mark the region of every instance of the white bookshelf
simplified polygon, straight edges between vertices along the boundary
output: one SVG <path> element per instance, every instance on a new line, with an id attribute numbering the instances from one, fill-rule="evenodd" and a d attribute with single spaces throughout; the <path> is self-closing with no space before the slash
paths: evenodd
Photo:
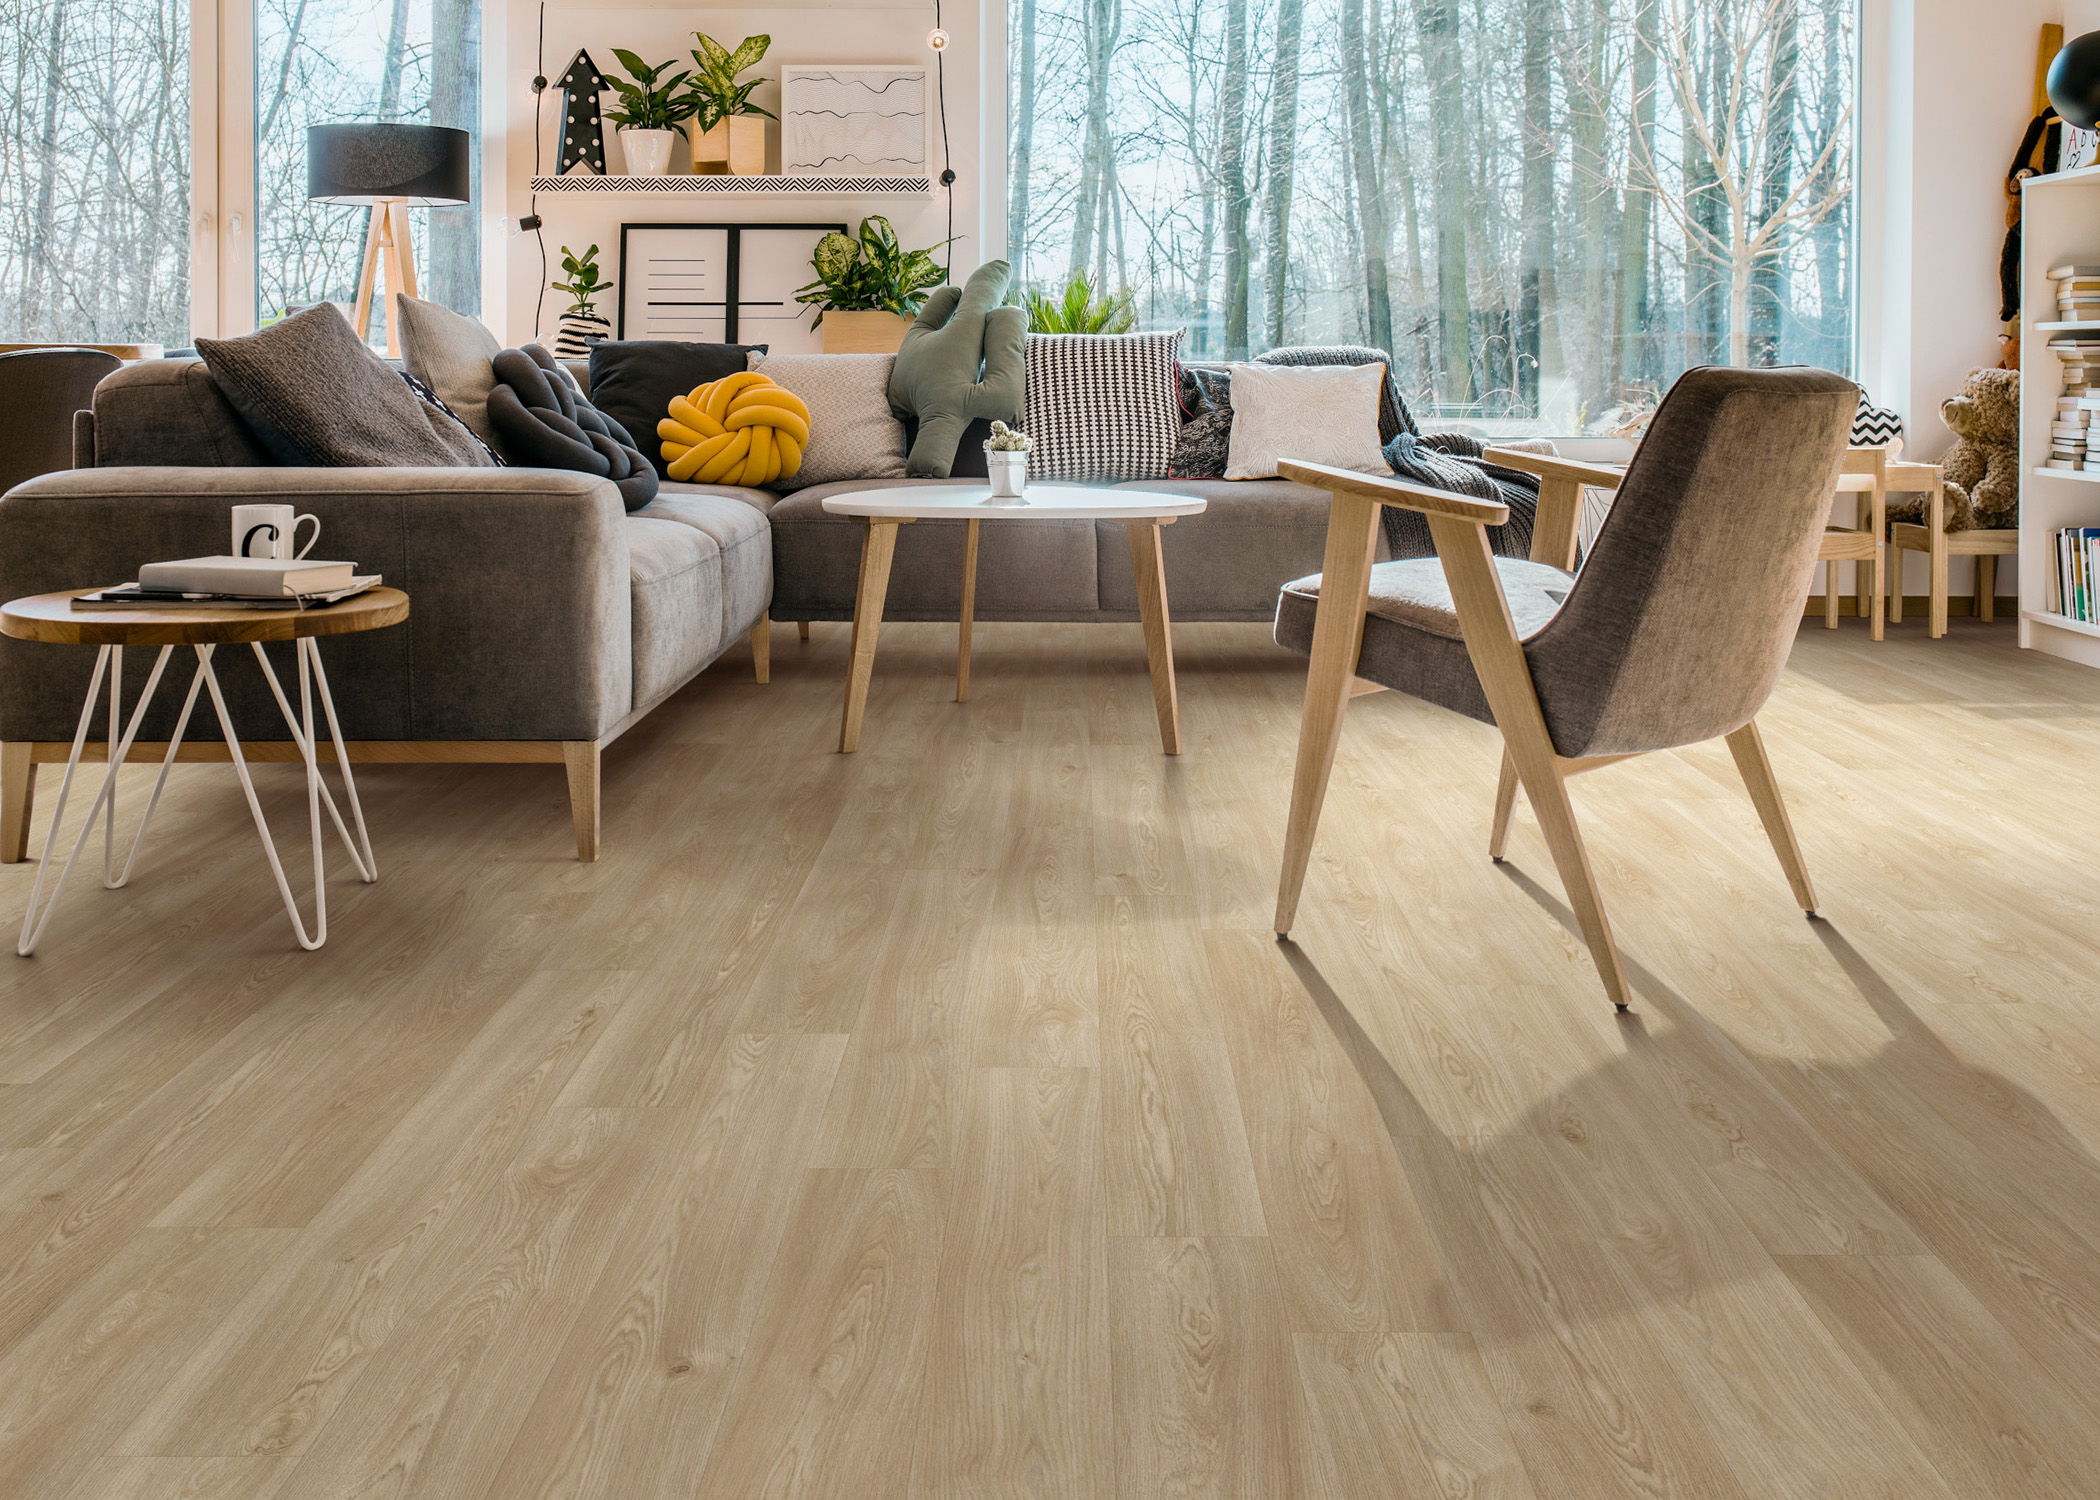
<path id="1" fill-rule="evenodd" d="M 2066 526 L 2100 526 L 2100 474 L 2046 468 L 2050 425 L 2062 385 L 2061 362 L 2047 346 L 2050 332 L 2091 325 L 2058 321 L 2054 288 L 2045 275 L 2050 267 L 2067 263 L 2100 263 L 2100 166 L 2027 179 L 2023 187 L 2022 242 L 2023 307 L 2022 318 L 2020 465 L 2023 475 L 2018 572 L 2020 645 L 2100 668 L 2100 629 L 2052 612 L 2048 602 L 2055 566 L 2051 536 Z"/>

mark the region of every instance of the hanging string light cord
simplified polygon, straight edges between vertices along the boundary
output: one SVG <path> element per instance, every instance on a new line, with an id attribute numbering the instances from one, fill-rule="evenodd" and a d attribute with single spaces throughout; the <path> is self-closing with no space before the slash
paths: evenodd
<path id="1" fill-rule="evenodd" d="M 532 83 L 535 99 L 533 178 L 541 174 L 542 131 L 541 126 L 541 108 L 544 95 L 549 86 L 544 69 L 544 39 L 545 5 L 543 0 L 539 7 L 536 75 Z M 543 306 L 548 283 L 547 255 L 542 218 L 537 212 L 536 192 L 529 195 L 528 215 L 520 220 L 520 229 L 530 229 L 535 235 L 539 250 L 540 274 L 534 317 L 534 340 L 539 338 Z"/>
<path id="2" fill-rule="evenodd" d="M 944 272 L 947 281 L 952 283 L 954 224 L 953 184 L 958 179 L 951 165 L 948 126 L 945 108 L 944 47 L 936 51 L 937 103 L 940 121 L 943 156 L 943 169 L 939 179 L 945 190 L 947 207 L 946 264 Z M 943 31 L 940 0 L 935 0 L 936 32 Z"/>

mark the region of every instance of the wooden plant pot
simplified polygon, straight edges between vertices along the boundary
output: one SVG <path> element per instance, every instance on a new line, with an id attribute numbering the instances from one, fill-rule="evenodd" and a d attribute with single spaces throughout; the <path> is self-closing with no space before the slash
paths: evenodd
<path id="1" fill-rule="evenodd" d="M 896 353 L 912 320 L 886 311 L 834 311 L 823 312 L 821 328 L 824 353 Z"/>
<path id="2" fill-rule="evenodd" d="M 697 129 L 697 120 L 692 131 L 692 169 L 696 175 L 764 175 L 766 168 L 766 120 L 762 115 L 728 116 L 704 132 Z"/>

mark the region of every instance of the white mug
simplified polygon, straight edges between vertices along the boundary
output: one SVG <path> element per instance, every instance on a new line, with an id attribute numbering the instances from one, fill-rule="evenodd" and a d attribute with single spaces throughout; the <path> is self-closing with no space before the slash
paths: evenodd
<path id="1" fill-rule="evenodd" d="M 320 522 L 313 514 L 297 514 L 290 504 L 253 504 L 232 507 L 232 555 L 262 557 L 286 560 L 305 557 L 317 542 Z M 313 522 L 313 531 L 303 548 L 296 547 L 295 534 L 299 522 Z"/>

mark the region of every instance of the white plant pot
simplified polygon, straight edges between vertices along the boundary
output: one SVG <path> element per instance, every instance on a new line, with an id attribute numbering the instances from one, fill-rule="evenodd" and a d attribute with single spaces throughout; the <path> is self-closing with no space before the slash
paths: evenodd
<path id="1" fill-rule="evenodd" d="M 1003 451 L 986 449 L 987 470 L 993 498 L 1018 499 L 1024 496 L 1027 482 L 1027 451 Z"/>
<path id="2" fill-rule="evenodd" d="M 618 131 L 628 175 L 650 176 L 666 175 L 674 143 L 679 139 L 676 131 L 630 128 L 623 128 Z"/>

